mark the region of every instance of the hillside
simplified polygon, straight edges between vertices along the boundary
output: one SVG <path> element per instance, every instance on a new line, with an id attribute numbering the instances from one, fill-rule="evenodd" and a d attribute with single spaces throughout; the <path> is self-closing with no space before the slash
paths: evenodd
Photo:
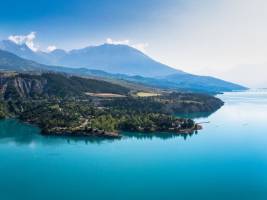
<path id="1" fill-rule="evenodd" d="M 3 73 L 0 76 L 0 91 L 5 100 L 19 99 L 55 97 L 66 98 L 71 98 L 84 97 L 86 92 L 99 93 L 114 93 L 118 94 L 127 95 L 130 90 L 119 85 L 114 84 L 107 82 L 99 80 L 83 78 L 78 77 L 74 76 L 67 76 L 60 74 L 51 73 L 47 73 L 39 75 L 19 74 L 13 73 L 9 74 Z"/>
<path id="2" fill-rule="evenodd" d="M 46 67 L 33 61 L 28 60 L 21 58 L 14 54 L 6 51 L 0 50 L 0 69 L 8 71 L 18 71 L 22 72 L 37 71 L 41 71 Z"/>
<path id="3" fill-rule="evenodd" d="M 153 78 L 149 77 L 137 76 L 131 76 L 120 74 L 105 74 L 95 71 L 91 71 L 87 74 L 96 74 L 96 75 L 115 79 L 124 80 L 145 85 L 152 87 L 164 89 L 168 89 L 177 91 L 192 92 L 204 93 L 215 94 L 223 92 L 228 92 L 240 90 L 246 90 L 247 88 L 243 86 L 212 77 L 206 76 L 200 76 L 183 73 L 183 74 L 179 73 L 167 76 Z M 85 70 L 83 74 L 86 74 Z"/>
<path id="4" fill-rule="evenodd" d="M 183 93 L 159 91 L 157 96 L 140 97 L 137 93 L 142 90 L 132 90 L 117 84 L 99 80 L 66 75 L 54 73 L 32 74 L 10 73 L 0 73 L 0 96 L 5 101 L 17 101 L 24 100 L 29 101 L 33 100 L 56 99 L 89 100 L 97 100 L 97 106 L 101 105 L 103 106 L 108 105 L 108 107 L 121 107 L 124 109 L 134 110 L 140 112 L 150 112 L 154 111 L 164 113 L 172 113 L 211 112 L 215 111 L 222 105 L 222 101 L 212 96 L 208 95 L 189 93 Z M 112 95 L 97 95 L 99 94 L 116 94 L 115 97 L 121 97 L 119 98 L 112 98 Z"/>
<path id="5" fill-rule="evenodd" d="M 244 90 L 249 89 L 243 86 L 229 82 L 216 78 L 208 76 L 201 76 L 189 74 L 182 74 L 176 73 L 178 74 L 174 74 L 163 77 L 161 80 L 166 80 L 179 88 L 187 90 L 194 88 L 194 91 L 204 92 L 204 91 L 212 93 L 229 92 L 239 90 Z"/>

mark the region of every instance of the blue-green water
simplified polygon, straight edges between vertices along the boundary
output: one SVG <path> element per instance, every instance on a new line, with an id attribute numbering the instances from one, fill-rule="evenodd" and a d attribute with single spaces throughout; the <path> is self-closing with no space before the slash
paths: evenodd
<path id="1" fill-rule="evenodd" d="M 198 118 L 197 121 L 211 121 L 204 125 L 204 129 L 197 134 L 187 138 L 170 136 L 166 137 L 152 136 L 148 137 L 144 136 L 134 137 L 129 134 L 120 140 L 76 139 L 40 136 L 38 129 L 31 126 L 8 120 L 0 122 L 0 200 L 37 200 L 60 199 L 68 200 L 93 199 L 114 199 L 118 200 L 145 199 L 188 200 L 186 199 L 221 200 L 267 200 L 267 91 L 250 91 L 243 93 L 230 93 L 219 96 L 227 103 L 220 110 L 206 118 Z"/>

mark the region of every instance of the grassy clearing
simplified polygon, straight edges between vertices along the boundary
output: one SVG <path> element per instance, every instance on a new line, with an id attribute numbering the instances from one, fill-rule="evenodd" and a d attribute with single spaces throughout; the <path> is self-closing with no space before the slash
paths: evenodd
<path id="1" fill-rule="evenodd" d="M 162 94 L 150 92 L 138 92 L 136 95 L 139 97 L 148 97 L 159 96 Z"/>
<path id="2" fill-rule="evenodd" d="M 125 97 L 127 96 L 113 93 L 86 93 L 86 95 L 97 97 L 108 98 L 116 98 L 121 97 Z"/>

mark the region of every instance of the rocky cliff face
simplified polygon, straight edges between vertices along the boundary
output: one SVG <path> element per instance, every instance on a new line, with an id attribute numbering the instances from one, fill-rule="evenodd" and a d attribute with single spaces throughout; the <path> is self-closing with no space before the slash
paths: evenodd
<path id="1" fill-rule="evenodd" d="M 100 80 L 90 79 L 72 76 L 68 76 L 60 74 L 50 73 L 42 74 L 38 75 L 30 74 L 4 73 L 0 73 L 0 93 L 5 100 L 15 99 L 22 98 L 37 98 L 50 97 L 71 98 L 84 96 L 86 92 L 101 93 L 113 93 L 125 95 L 129 93 L 129 89 L 119 85 L 104 81 Z"/>
<path id="2" fill-rule="evenodd" d="M 7 75 L 5 74 L 0 74 L 0 91 L 5 100 L 7 100 L 13 98 L 29 98 L 37 96 L 43 94 L 44 88 L 47 83 L 45 79 L 29 77 L 25 77 L 14 74 Z"/>

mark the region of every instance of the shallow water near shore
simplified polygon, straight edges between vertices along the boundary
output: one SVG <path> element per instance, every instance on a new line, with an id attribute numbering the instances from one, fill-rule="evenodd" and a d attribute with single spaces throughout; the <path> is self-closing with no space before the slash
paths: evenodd
<path id="1" fill-rule="evenodd" d="M 197 122 L 210 122 L 202 124 L 204 129 L 193 135 L 186 137 L 177 136 L 169 134 L 141 134 L 125 133 L 123 138 L 119 140 L 105 140 L 97 138 L 83 138 L 49 137 L 40 135 L 38 128 L 11 120 L 0 121 L 0 200 L 33 200 L 62 199 L 66 200 L 75 199 L 124 199 L 178 199 L 185 200 L 189 199 L 222 200 L 267 200 L 267 90 L 251 90 L 253 91 L 228 93 L 219 96 L 226 104 L 216 112 L 208 116 L 195 115 Z"/>

